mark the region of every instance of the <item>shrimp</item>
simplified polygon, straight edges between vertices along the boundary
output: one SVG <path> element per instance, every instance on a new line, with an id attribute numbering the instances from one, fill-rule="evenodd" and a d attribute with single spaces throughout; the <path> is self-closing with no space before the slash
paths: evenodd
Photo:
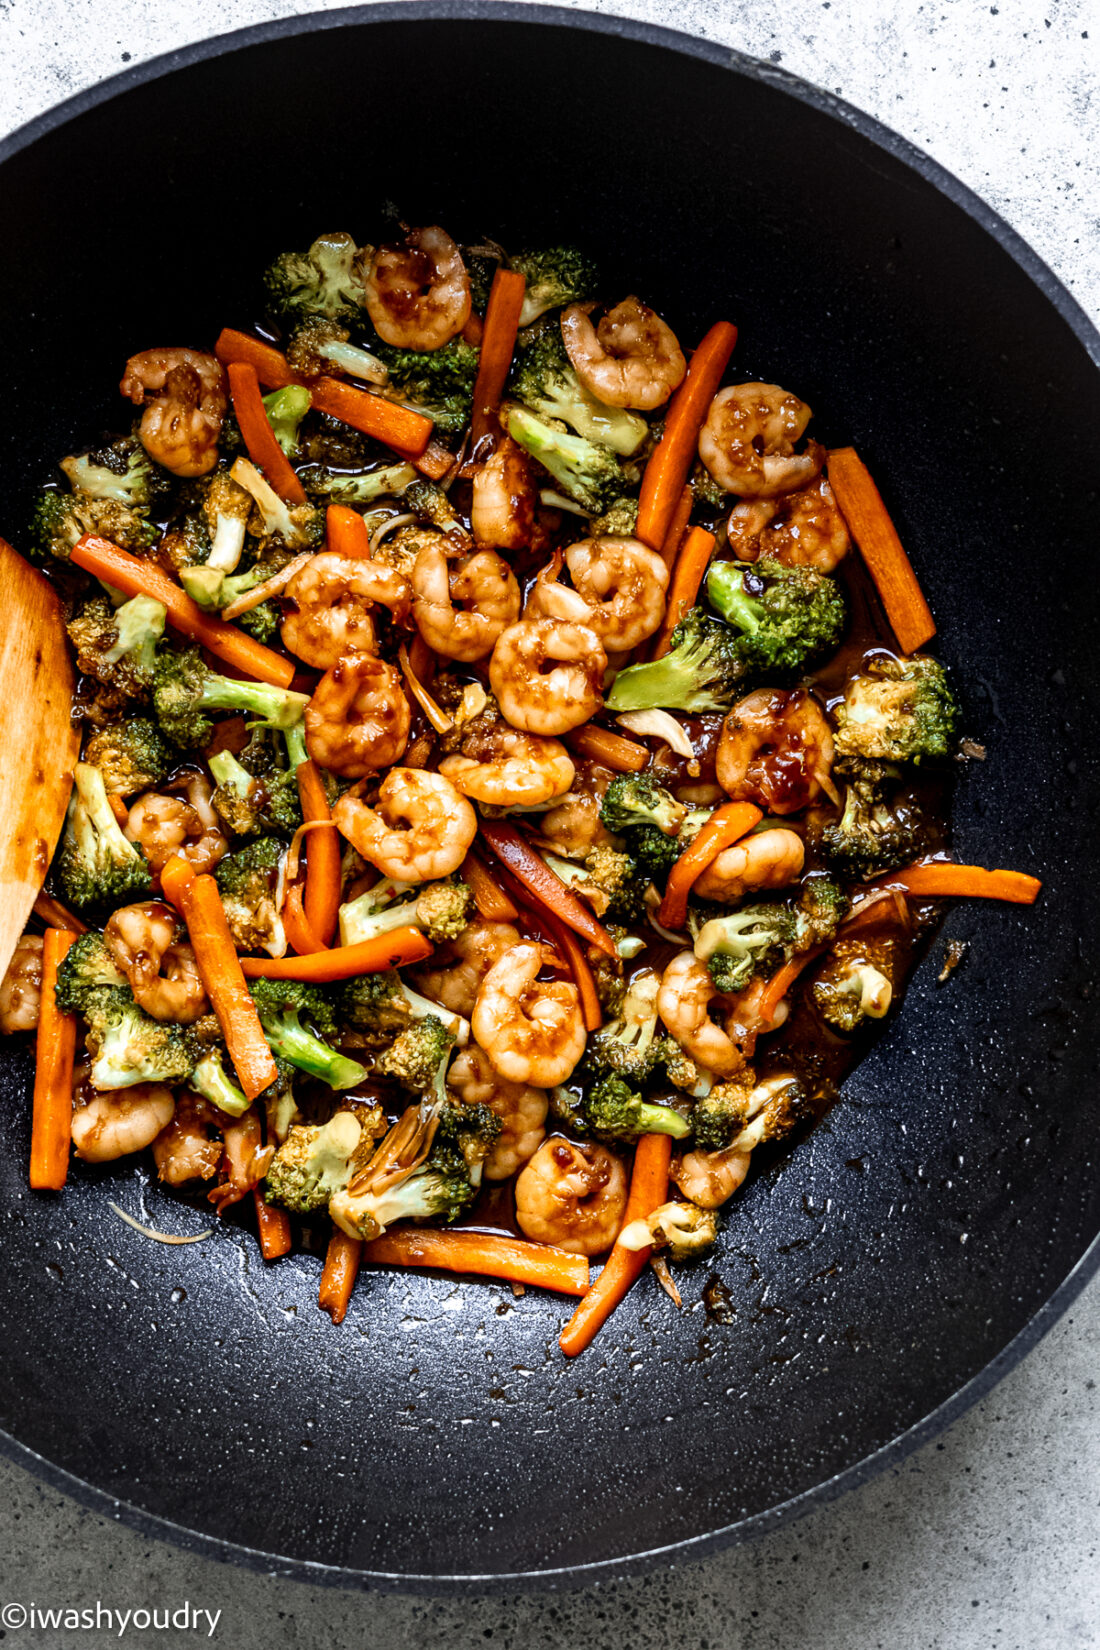
<path id="1" fill-rule="evenodd" d="M 443 955 L 437 950 L 433 967 L 421 969 L 415 976 L 417 985 L 427 997 L 466 1019 L 472 1015 L 483 980 L 498 959 L 515 948 L 522 941 L 519 931 L 510 924 L 477 919 L 450 943 Z"/>
<path id="2" fill-rule="evenodd" d="M 9 964 L 0 986 L 0 1033 L 8 1034 L 35 1030 L 38 1024 L 41 994 L 43 941 L 40 935 L 23 934 L 17 941 Z"/>
<path id="3" fill-rule="evenodd" d="M 181 927 L 172 908 L 160 902 L 150 901 L 123 907 L 113 912 L 104 929 L 104 940 L 117 966 L 125 973 L 137 1004 L 155 1020 L 192 1024 L 210 1010 L 190 944 L 180 942 Z"/>
<path id="4" fill-rule="evenodd" d="M 723 724 L 716 757 L 716 778 L 731 799 L 753 801 L 777 816 L 801 811 L 823 792 L 836 803 L 838 798 L 830 776 L 834 755 L 833 736 L 823 710 L 813 696 L 803 688 L 788 690 L 766 688 L 755 691 L 734 705 Z"/>
<path id="5" fill-rule="evenodd" d="M 795 881 L 802 871 L 805 851 L 802 837 L 788 828 L 775 828 L 761 831 L 722 851 L 697 879 L 693 890 L 700 898 L 729 904 L 737 902 L 748 891 L 785 887 Z"/>
<path id="6" fill-rule="evenodd" d="M 753 382 L 722 388 L 714 398 L 699 437 L 698 452 L 705 467 L 720 487 L 745 499 L 769 498 L 808 485 L 823 467 L 824 449 L 812 442 L 803 454 L 794 453 L 794 443 L 803 435 L 812 410 L 798 398 L 774 384 Z"/>
<path id="7" fill-rule="evenodd" d="M 142 1150 L 151 1144 L 171 1120 L 176 1105 L 171 1089 L 162 1084 L 140 1083 L 120 1091 L 93 1091 L 92 1099 L 72 1113 L 71 1138 L 77 1157 L 88 1162 L 107 1162 Z"/>
<path id="8" fill-rule="evenodd" d="M 575 588 L 589 605 L 589 615 L 583 622 L 596 632 L 607 651 L 627 652 L 657 632 L 665 613 L 669 571 L 662 557 L 635 539 L 620 537 L 587 538 L 568 547 L 564 556 Z"/>
<path id="9" fill-rule="evenodd" d="M 749 562 L 767 558 L 788 566 L 809 566 L 827 575 L 843 559 L 850 547 L 850 536 L 825 475 L 821 475 L 809 486 L 776 498 L 758 498 L 736 504 L 727 521 L 728 542 L 738 560 Z"/>
<path id="10" fill-rule="evenodd" d="M 720 1076 L 731 1076 L 744 1066 L 744 1057 L 726 1030 L 710 1017 L 710 1005 L 720 995 L 705 965 L 689 951 L 683 951 L 670 962 L 664 972 L 657 998 L 658 1015 L 676 1042 L 700 1065 Z"/>
<path id="11" fill-rule="evenodd" d="M 209 1180 L 216 1174 L 223 1152 L 222 1136 L 216 1130 L 216 1111 L 206 1100 L 185 1089 L 176 1102 L 175 1114 L 151 1145 L 159 1179 L 170 1186 L 176 1187 L 195 1180 Z"/>
<path id="12" fill-rule="evenodd" d="M 584 1053 L 586 1034 L 576 986 L 564 980 L 540 981 L 536 978 L 544 964 L 546 947 L 530 941 L 523 941 L 494 963 L 481 984 L 471 1018 L 472 1032 L 498 1074 L 509 1081 L 544 1088 L 566 1081 Z"/>
<path id="13" fill-rule="evenodd" d="M 503 631 L 520 617 L 520 588 L 508 565 L 493 550 L 483 550 L 449 565 L 440 543 L 428 543 L 420 550 L 412 573 L 413 617 L 422 638 L 439 655 L 468 663 L 488 656 Z"/>
<path id="14" fill-rule="evenodd" d="M 438 349 L 463 330 L 472 312 L 470 281 L 458 247 L 449 235 L 437 225 L 406 232 L 403 244 L 384 245 L 373 249 L 363 274 L 364 300 L 372 325 L 384 342 L 401 349 L 429 351 Z"/>
<path id="15" fill-rule="evenodd" d="M 496 807 L 540 807 L 569 792 L 576 769 L 567 749 L 558 741 L 520 732 L 505 725 L 498 725 L 471 735 L 463 742 L 461 753 L 444 757 L 438 768 L 464 796 L 480 803 Z"/>
<path id="16" fill-rule="evenodd" d="M 539 824 L 540 834 L 552 851 L 571 859 L 585 859 L 594 847 L 616 847 L 616 839 L 605 827 L 599 814 L 603 797 L 614 776 L 611 771 L 591 762 L 581 762 L 576 768 L 572 788 L 556 807 L 543 814 Z"/>
<path id="17" fill-rule="evenodd" d="M 590 318 L 591 304 L 572 304 L 561 313 L 561 332 L 569 360 L 582 384 L 594 397 L 612 406 L 652 410 L 664 404 L 686 376 L 686 359 L 675 336 L 665 321 L 633 294 L 608 311 L 594 328 Z"/>
<path id="18" fill-rule="evenodd" d="M 364 653 L 340 658 L 319 681 L 304 714 L 306 747 L 311 758 L 321 767 L 357 780 L 399 761 L 407 746 L 412 717 L 399 674 L 391 664 Z"/>
<path id="19" fill-rule="evenodd" d="M 544 1142 L 519 1174 L 515 1186 L 516 1221 L 528 1239 L 592 1258 L 610 1249 L 622 1224 L 627 1198 L 627 1179 L 621 1160 L 600 1144 L 575 1144 L 558 1136 Z"/>
<path id="20" fill-rule="evenodd" d="M 334 822 L 353 847 L 384 875 L 406 883 L 421 883 L 446 877 L 460 866 L 477 832 L 477 817 L 471 804 L 442 773 L 396 767 L 389 771 L 379 787 L 376 808 L 366 805 L 360 797 L 346 792 L 333 809 Z"/>
<path id="21" fill-rule="evenodd" d="M 224 369 L 214 356 L 188 348 L 166 347 L 143 351 L 129 358 L 119 389 L 136 405 L 145 405 L 138 434 L 149 456 L 178 476 L 193 477 L 208 474 L 218 462 L 218 442 L 227 405 Z"/>
<path id="22" fill-rule="evenodd" d="M 182 797 L 157 791 L 149 791 L 138 797 L 130 807 L 124 835 L 141 847 L 153 871 L 158 873 L 173 855 L 178 854 L 188 862 L 196 874 L 211 871 L 228 850 L 228 844 L 212 802 L 213 786 L 203 774 L 191 774 L 165 789 L 170 792 L 182 791 Z"/>
<path id="23" fill-rule="evenodd" d="M 683 1195 L 701 1208 L 712 1209 L 724 1204 L 741 1185 L 747 1174 L 751 1159 L 750 1152 L 726 1148 L 715 1152 L 690 1151 L 674 1158 L 670 1170 L 670 1177 Z"/>
<path id="24" fill-rule="evenodd" d="M 507 1180 L 531 1158 L 544 1139 L 548 1100 L 544 1091 L 528 1085 L 508 1082 L 495 1072 L 484 1050 L 471 1043 L 454 1058 L 447 1075 L 447 1083 L 466 1104 L 486 1104 L 501 1120 L 501 1131 L 484 1163 L 483 1176 L 490 1181 Z"/>
<path id="25" fill-rule="evenodd" d="M 582 725 L 602 706 L 600 688 L 607 665 L 607 656 L 595 631 L 585 624 L 541 618 L 521 620 L 505 629 L 496 642 L 489 664 L 490 683 L 505 719 L 521 731 L 552 737 Z M 547 661 L 555 662 L 545 671 Z"/>
<path id="26" fill-rule="evenodd" d="M 238 1118 L 227 1119 L 223 1129 L 225 1179 L 206 1194 L 220 1216 L 227 1208 L 243 1199 L 262 1179 L 274 1154 L 274 1145 L 262 1147 L 260 1119 L 254 1107 Z"/>
<path id="27" fill-rule="evenodd" d="M 493 454 L 477 467 L 473 480 L 470 521 L 474 538 L 478 546 L 516 551 L 530 547 L 536 531 L 536 509 L 538 494 L 526 453 L 512 438 L 501 435 Z"/>
<path id="28" fill-rule="evenodd" d="M 330 670 L 343 655 L 377 652 L 370 605 L 379 602 L 401 620 L 407 614 L 412 594 L 409 581 L 390 567 L 366 558 L 345 557 L 327 551 L 313 556 L 288 583 L 282 596 L 292 607 L 283 618 L 280 631 L 284 646 L 310 667 L 320 670 Z"/>

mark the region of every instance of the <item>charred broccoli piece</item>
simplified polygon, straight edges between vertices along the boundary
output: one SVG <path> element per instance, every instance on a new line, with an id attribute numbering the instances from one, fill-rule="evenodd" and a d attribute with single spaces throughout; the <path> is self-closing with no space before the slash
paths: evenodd
<path id="1" fill-rule="evenodd" d="M 257 978 L 251 982 L 250 989 L 266 1038 L 274 1054 L 297 1068 L 337 1089 L 348 1089 L 368 1076 L 366 1068 L 331 1048 L 302 1023 L 303 1018 L 325 1036 L 335 1032 L 335 1019 L 328 1001 L 320 990 L 298 981 Z"/>
<path id="2" fill-rule="evenodd" d="M 634 858 L 641 878 L 652 881 L 662 888 L 672 865 L 710 817 L 712 810 L 707 808 L 688 809 L 676 836 L 670 836 L 653 824 L 640 825 L 629 828 L 624 834 L 630 852 Z"/>
<path id="3" fill-rule="evenodd" d="M 647 422 L 635 412 L 602 403 L 584 387 L 570 363 L 557 319 L 549 319 L 533 328 L 526 338 L 521 331 L 509 386 L 516 399 L 544 419 L 566 423 L 582 438 L 609 448 L 621 456 L 632 457 L 650 433 Z"/>
<path id="4" fill-rule="evenodd" d="M 354 1177 L 348 1189 L 337 1192 L 328 1204 L 331 1217 L 350 1236 L 368 1239 L 377 1237 L 396 1221 L 405 1219 L 453 1222 L 474 1198 L 481 1180 L 483 1161 L 500 1129 L 499 1119 L 485 1106 L 456 1106 L 437 1100 L 429 1110 L 436 1129 L 428 1158 L 398 1181 L 376 1189 L 368 1167 L 362 1177 Z M 395 1127 L 394 1133 L 406 1126 L 404 1117 Z M 385 1151 L 389 1135 L 378 1150 Z"/>
<path id="5" fill-rule="evenodd" d="M 661 707 L 691 713 L 726 712 L 742 690 L 748 667 L 737 644 L 738 633 L 697 606 L 689 611 L 672 632 L 671 649 L 662 659 L 620 670 L 606 699 L 607 708 L 617 712 Z"/>
<path id="6" fill-rule="evenodd" d="M 837 711 L 836 753 L 839 759 L 860 762 L 909 762 L 945 758 L 952 753 L 959 712 L 943 666 L 936 660 L 920 654 L 905 659 L 875 658 L 847 684 L 844 701 Z"/>
<path id="7" fill-rule="evenodd" d="M 325 534 L 325 512 L 313 503 L 291 504 L 280 498 L 255 466 L 247 458 L 237 458 L 228 473 L 236 484 L 252 497 L 259 523 L 259 533 L 252 522 L 252 531 L 261 541 L 259 559 L 265 559 L 274 554 L 292 553 L 321 548 Z"/>
<path id="8" fill-rule="evenodd" d="M 267 950 L 272 956 L 282 956 L 286 949 L 286 938 L 279 913 L 277 894 L 280 867 L 286 846 L 277 837 L 263 836 L 219 861 L 214 872 L 230 931 L 239 951 Z"/>
<path id="9" fill-rule="evenodd" d="M 389 374 L 384 393 L 390 398 L 415 409 L 433 420 L 437 434 L 445 437 L 459 435 L 471 416 L 474 388 L 480 357 L 480 349 L 457 336 L 436 350 L 413 351 L 382 343 L 377 346 L 377 357 Z"/>
<path id="10" fill-rule="evenodd" d="M 138 515 L 145 515 L 154 507 L 163 503 L 172 492 L 174 477 L 152 460 L 136 436 L 131 435 L 112 442 L 102 448 L 62 459 L 60 466 L 67 478 L 74 493 L 102 502 L 110 502 L 123 506 Z"/>
<path id="11" fill-rule="evenodd" d="M 175 744 L 188 748 L 202 748 L 209 740 L 214 726 L 207 712 L 222 710 L 236 711 L 255 716 L 262 725 L 287 729 L 300 722 L 309 696 L 263 683 L 230 679 L 208 669 L 196 647 L 174 652 L 163 652 L 157 657 L 153 672 L 153 705 L 162 730 Z"/>
<path id="12" fill-rule="evenodd" d="M 164 604 L 145 596 L 136 596 L 115 609 L 105 596 L 95 596 L 88 600 L 68 622 L 66 628 L 74 649 L 79 670 L 129 700 L 140 701 L 147 699 L 152 684 L 157 645 L 163 636 L 166 614 Z"/>
<path id="13" fill-rule="evenodd" d="M 112 724 L 97 731 L 89 740 L 84 750 L 83 761 L 100 771 L 108 795 L 130 796 L 156 786 L 165 779 L 177 759 L 175 748 L 167 741 L 154 721 L 144 717 L 135 717 L 124 722 Z"/>
<path id="14" fill-rule="evenodd" d="M 600 819 L 609 832 L 620 835 L 637 826 L 650 825 L 668 835 L 676 835 L 688 810 L 648 773 L 617 775 L 609 784 L 600 807 Z"/>
<path id="15" fill-rule="evenodd" d="M 586 1065 L 597 1076 L 619 1076 L 634 1084 L 642 1084 L 652 1076 L 663 1058 L 662 1040 L 658 1036 L 657 997 L 661 980 L 653 970 L 644 970 L 629 983 L 616 1018 L 608 1021 L 589 1036 L 585 1054 Z"/>
<path id="16" fill-rule="evenodd" d="M 510 266 L 524 275 L 527 283 L 519 323 L 521 328 L 527 327 L 548 311 L 594 298 L 598 283 L 598 273 L 594 262 L 575 247 L 557 246 L 549 248 L 521 252 L 508 260 Z"/>
<path id="17" fill-rule="evenodd" d="M 714 562 L 707 573 L 706 588 L 709 603 L 738 633 L 735 644 L 749 671 L 756 675 L 795 675 L 838 643 L 846 624 L 846 607 L 837 582 L 807 566 L 790 566 L 766 559 L 753 564 Z"/>
<path id="18" fill-rule="evenodd" d="M 266 300 L 272 314 L 286 324 L 293 324 L 306 317 L 319 316 L 332 320 L 351 321 L 361 319 L 363 312 L 364 288 L 357 265 L 358 249 L 350 234 L 338 232 L 319 236 L 305 253 L 286 252 L 277 257 L 268 269 L 264 278 Z"/>
<path id="19" fill-rule="evenodd" d="M 714 918 L 703 925 L 695 942 L 695 953 L 706 965 L 716 988 L 723 993 L 734 994 L 744 989 L 755 974 L 772 974 L 797 948 L 798 926 L 796 915 L 791 908 L 780 904 L 758 904 Z"/>
<path id="20" fill-rule="evenodd" d="M 79 761 L 74 768 L 74 786 L 57 863 L 58 874 L 68 902 L 80 911 L 100 906 L 114 906 L 148 897 L 151 890 L 151 873 L 143 851 L 126 839 L 111 807 L 100 768 Z"/>

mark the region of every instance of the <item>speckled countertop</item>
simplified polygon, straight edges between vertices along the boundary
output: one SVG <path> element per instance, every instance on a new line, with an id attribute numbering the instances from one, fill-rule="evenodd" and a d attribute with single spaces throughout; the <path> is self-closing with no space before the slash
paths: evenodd
<path id="1" fill-rule="evenodd" d="M 634 1650 L 784 1650 L 795 1641 L 830 1650 L 1090 1650 L 1100 1645 L 1100 1389 L 1100 1283 L 1097 1279 L 1050 1335 L 982 1404 L 899 1468 L 756 1544 L 693 1565 L 573 1593 L 453 1602 L 319 1591 L 185 1555 L 83 1510 L 9 1463 L 0 1464 L 0 1600 L 128 1609 L 191 1605 L 221 1614 L 211 1642 L 243 1649 L 351 1650 L 367 1640 L 392 1650 L 464 1650 L 478 1644 L 502 1650 L 595 1650 L 627 1644 Z M 1090 0 L 805 0 L 797 7 L 768 0 L 621 0 L 588 8 L 653 20 L 719 40 L 817 82 L 902 132 L 973 187 L 1034 246 L 1094 318 L 1100 319 L 1100 8 Z M 268 0 L 0 0 L 1 123 L 7 130 L 119 68 L 203 36 L 302 9 Z M 118 1628 L 44 1632 L 1 1625 L 0 1642 L 62 1650 L 118 1644 Z M 198 1630 L 127 1630 L 123 1638 L 174 1646 L 206 1638 L 206 1619 Z"/>

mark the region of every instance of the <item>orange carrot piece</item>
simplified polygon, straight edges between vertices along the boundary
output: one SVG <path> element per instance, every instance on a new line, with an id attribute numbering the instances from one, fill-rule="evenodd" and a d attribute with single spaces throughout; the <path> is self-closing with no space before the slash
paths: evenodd
<path id="1" fill-rule="evenodd" d="M 414 462 L 416 469 L 428 479 L 439 482 L 448 474 L 455 462 L 455 455 L 433 437 L 428 443 L 424 450 Z"/>
<path id="2" fill-rule="evenodd" d="M 1029 875 L 1015 871 L 933 861 L 913 865 L 880 878 L 875 886 L 904 888 L 907 893 L 915 897 L 973 897 L 999 900 L 1020 904 L 1033 904 L 1043 886 L 1039 880 Z"/>
<path id="3" fill-rule="evenodd" d="M 253 1187 L 253 1197 L 257 1220 L 259 1242 L 263 1260 L 272 1261 L 290 1252 L 292 1241 L 290 1221 L 286 1211 L 268 1204 L 261 1194 L 259 1187 Z"/>
<path id="4" fill-rule="evenodd" d="M 311 831 L 308 841 L 304 910 L 309 927 L 323 946 L 330 946 L 337 928 L 342 882 L 341 868 L 342 844 L 338 830 L 332 828 Z M 297 766 L 296 775 L 304 822 L 331 822 L 331 815 L 323 782 L 316 764 L 309 760 Z"/>
<path id="5" fill-rule="evenodd" d="M 526 285 L 525 277 L 520 273 L 498 267 L 494 277 L 486 310 L 479 363 L 473 398 L 471 428 L 471 453 L 476 455 L 479 444 L 489 435 L 496 432 L 498 408 L 512 360 Z"/>
<path id="6" fill-rule="evenodd" d="M 589 723 L 566 735 L 565 743 L 574 751 L 620 773 L 641 772 L 648 764 L 651 755 L 645 747 L 612 731 Z"/>
<path id="7" fill-rule="evenodd" d="M 245 1095 L 252 1101 L 278 1078 L 278 1072 L 245 981 L 214 877 L 204 874 L 196 876 L 185 859 L 177 855 L 170 858 L 161 873 L 163 893 L 184 917 L 200 978 L 222 1030 L 229 1054 Z"/>
<path id="8" fill-rule="evenodd" d="M 422 961 L 432 953 L 432 945 L 417 928 L 410 925 L 362 942 L 296 957 L 239 959 L 245 978 L 294 979 L 317 983 L 322 983 L 351 978 L 364 973 L 399 967 Z"/>
<path id="9" fill-rule="evenodd" d="M 326 549 L 331 553 L 352 558 L 368 558 L 370 554 L 369 531 L 362 515 L 349 507 L 338 505 L 328 505 L 326 512 Z"/>
<path id="10" fill-rule="evenodd" d="M 328 1312 L 334 1325 L 340 1324 L 345 1316 L 358 1271 L 363 1247 L 361 1240 L 351 1238 L 338 1227 L 334 1227 L 327 1249 L 319 1287 L 318 1305 L 321 1310 Z"/>
<path id="11" fill-rule="evenodd" d="M 44 892 L 40 892 L 34 903 L 33 910 L 48 926 L 68 930 L 77 935 L 87 932 L 87 925 L 67 909 L 63 904 Z"/>
<path id="12" fill-rule="evenodd" d="M 737 328 L 730 323 L 720 322 L 711 327 L 691 357 L 685 378 L 669 403 L 663 436 L 647 462 L 640 493 L 636 537 L 659 552 L 663 548 L 694 459 L 698 435 L 736 342 Z"/>
<path id="13" fill-rule="evenodd" d="M 758 1003 L 758 1016 L 763 1028 L 770 1026 L 774 1019 L 777 1009 L 805 968 L 823 954 L 827 945 L 817 945 L 791 958 L 776 971 L 766 982 Z"/>
<path id="14" fill-rule="evenodd" d="M 563 1330 L 559 1340 L 562 1352 L 573 1358 L 584 1350 L 648 1264 L 652 1249 L 628 1250 L 616 1242 L 600 1274 Z M 648 1134 L 639 1139 L 636 1149 L 623 1227 L 638 1219 L 645 1219 L 666 1200 L 672 1144 L 671 1137 L 661 1134 Z"/>
<path id="15" fill-rule="evenodd" d="M 434 427 L 430 419 L 397 403 L 330 377 L 322 377 L 310 382 L 309 387 L 313 406 L 319 411 L 342 421 L 393 448 L 406 457 L 414 459 L 425 453 Z"/>
<path id="16" fill-rule="evenodd" d="M 290 949 L 299 956 L 311 955 L 327 949 L 311 927 L 304 908 L 302 888 L 296 883 L 288 888 L 281 914 L 284 930 Z"/>
<path id="17" fill-rule="evenodd" d="M 108 803 L 119 825 L 125 828 L 128 821 L 129 810 L 120 795 L 110 794 L 108 798 Z"/>
<path id="18" fill-rule="evenodd" d="M 583 947 L 573 931 L 548 910 L 541 914 L 553 934 L 555 945 L 563 952 L 579 994 L 580 1004 L 586 1032 L 596 1031 L 603 1023 L 603 1014 L 594 978 Z"/>
<path id="19" fill-rule="evenodd" d="M 655 661 L 667 655 L 675 627 L 696 602 L 700 586 L 707 570 L 715 544 L 715 537 L 700 527 L 694 527 L 684 538 L 673 571 L 669 587 L 665 616 L 653 644 L 651 656 Z"/>
<path id="20" fill-rule="evenodd" d="M 406 1267 L 419 1267 L 498 1278 L 582 1297 L 589 1287 L 589 1267 L 587 1259 L 550 1246 L 544 1246 L 506 1237 L 465 1230 L 436 1230 L 429 1228 L 396 1228 L 363 1245 L 362 1259 L 370 1262 Z"/>
<path id="21" fill-rule="evenodd" d="M 227 328 L 222 330 L 215 345 L 215 355 L 226 366 L 236 363 L 251 365 L 255 371 L 261 386 L 273 390 L 304 382 L 289 366 L 285 356 L 275 347 L 242 332 Z"/>
<path id="22" fill-rule="evenodd" d="M 164 604 L 169 624 L 220 659 L 238 669 L 245 676 L 287 689 L 293 679 L 294 665 L 241 630 L 207 614 L 155 563 L 132 555 L 103 538 L 85 534 L 72 549 L 71 558 L 76 565 L 130 596 L 148 596 Z"/>
<path id="23" fill-rule="evenodd" d="M 935 635 L 936 625 L 913 569 L 876 486 L 867 469 L 853 447 L 829 451 L 826 472 L 836 500 L 882 599 L 884 609 L 902 651 L 907 654 L 922 647 Z"/>
<path id="24" fill-rule="evenodd" d="M 265 410 L 255 367 L 248 363 L 230 363 L 227 369 L 231 397 L 236 418 L 249 456 L 277 494 L 289 504 L 303 504 L 307 501 L 304 489 L 275 436 Z"/>
<path id="25" fill-rule="evenodd" d="M 736 843 L 750 831 L 763 816 L 761 810 L 752 803 L 732 802 L 718 808 L 672 866 L 658 915 L 660 922 L 670 929 L 681 929 L 686 921 L 688 897 L 691 889 L 702 873 L 724 849 Z"/>
<path id="26" fill-rule="evenodd" d="M 471 889 L 479 915 L 487 921 L 513 922 L 519 916 L 518 908 L 497 881 L 482 860 L 473 850 L 469 850 L 459 874 Z"/>
<path id="27" fill-rule="evenodd" d="M 676 562 L 681 543 L 688 528 L 691 512 L 694 502 L 694 494 L 690 485 L 685 485 L 676 504 L 669 527 L 659 551 L 660 555 L 671 572 Z"/>
<path id="28" fill-rule="evenodd" d="M 614 942 L 585 905 L 545 863 L 513 825 L 506 821 L 482 819 L 479 823 L 481 833 L 492 850 L 526 891 L 533 896 L 540 906 L 547 909 L 575 932 L 609 956 L 617 956 Z"/>
<path id="29" fill-rule="evenodd" d="M 55 992 L 58 967 L 78 935 L 70 930 L 48 927 L 43 940 L 41 995 L 36 1047 L 36 1061 L 33 1096 L 29 1178 L 31 1189 L 60 1190 L 65 1186 L 70 1152 L 74 1061 L 77 1030 L 76 1016 L 59 1010 Z"/>

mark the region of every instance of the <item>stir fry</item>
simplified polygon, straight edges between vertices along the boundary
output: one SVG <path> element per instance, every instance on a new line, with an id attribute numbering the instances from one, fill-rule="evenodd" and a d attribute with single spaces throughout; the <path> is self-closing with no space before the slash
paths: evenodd
<path id="1" fill-rule="evenodd" d="M 461 247 L 442 227 L 398 227 L 373 246 L 336 232 L 276 258 L 258 287 L 259 326 L 222 332 L 212 349 L 155 346 L 130 356 L 120 383 L 138 422 L 62 462 L 40 491 L 25 548 L 62 595 L 77 674 L 73 714 L 84 730 L 65 829 L 33 918 L 0 985 L 0 1030 L 37 1036 L 30 1184 L 59 1191 L 70 1169 L 149 1152 L 159 1181 L 224 1212 L 248 1199 L 268 1261 L 328 1231 L 319 1302 L 339 1323 L 361 1262 L 488 1275 L 580 1298 L 560 1344 L 579 1353 L 649 1263 L 677 1302 L 673 1271 L 719 1242 L 719 1217 L 755 1160 L 814 1119 L 897 998 L 943 895 L 1034 900 L 1034 879 L 951 862 L 945 816 L 962 724 L 926 602 L 868 471 L 851 448 L 829 453 L 810 435 L 811 407 L 778 384 L 735 380 L 731 323 L 686 340 L 641 297 L 610 292 L 586 254 L 562 247 L 510 254 L 494 243 Z"/>

